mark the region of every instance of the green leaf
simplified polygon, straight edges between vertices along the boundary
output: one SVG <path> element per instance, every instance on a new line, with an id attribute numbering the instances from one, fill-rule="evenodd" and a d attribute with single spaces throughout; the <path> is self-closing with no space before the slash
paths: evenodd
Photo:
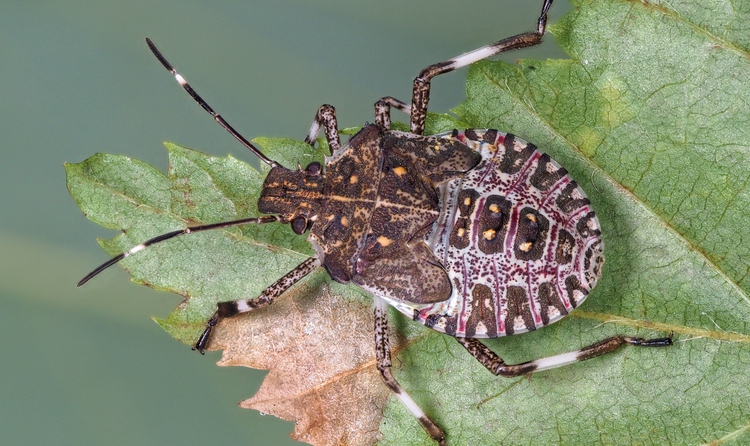
<path id="1" fill-rule="evenodd" d="M 708 3 L 691 2 L 577 1 L 575 10 L 550 29 L 572 58 L 568 60 L 521 61 L 516 65 L 482 61 L 469 70 L 467 101 L 454 110 L 459 118 L 431 115 L 428 124 L 432 133 L 457 127 L 496 128 L 532 141 L 570 171 L 590 197 L 603 227 L 606 261 L 603 278 L 582 307 L 560 322 L 531 333 L 485 342 L 509 364 L 574 350 L 617 333 L 649 337 L 675 332 L 675 347 L 657 349 L 625 347 L 614 354 L 524 378 L 504 379 L 491 375 L 450 338 L 427 329 L 393 312 L 394 374 L 409 393 L 447 433 L 449 444 L 654 444 L 747 443 L 750 424 L 750 350 L 750 242 L 745 222 L 750 221 L 750 86 L 750 4 L 718 0 Z M 273 370 L 257 395 L 242 404 L 297 421 L 295 437 L 312 443 L 432 444 L 410 414 L 384 388 L 375 371 L 371 312 L 366 292 L 331 282 L 322 269 L 270 308 L 220 323 L 212 346 L 225 349 L 222 365 L 245 365 Z M 170 168 L 167 176 L 144 164 L 121 156 L 96 155 L 80 164 L 66 166 L 69 190 L 90 219 L 122 233 L 101 245 L 112 256 L 156 235 L 189 225 L 257 216 L 256 202 L 264 174 L 232 158 L 214 158 L 169 144 Z M 183 342 L 192 343 L 219 301 L 253 297 L 313 253 L 307 243 L 286 226 L 271 224 L 194 234 L 154 246 L 121 262 L 136 282 L 181 294 L 187 299 L 160 325 Z M 289 167 L 321 160 L 325 152 L 291 140 L 259 139 L 265 154 Z"/>

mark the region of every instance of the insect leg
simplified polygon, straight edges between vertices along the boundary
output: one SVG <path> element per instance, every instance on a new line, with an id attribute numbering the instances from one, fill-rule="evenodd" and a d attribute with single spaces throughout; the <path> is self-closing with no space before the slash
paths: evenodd
<path id="1" fill-rule="evenodd" d="M 648 347 L 663 347 L 673 345 L 672 334 L 667 338 L 646 339 L 619 335 L 605 339 L 576 351 L 561 354 L 513 365 L 507 364 L 495 353 L 478 340 L 470 338 L 456 338 L 458 342 L 468 350 L 470 354 L 495 375 L 507 377 L 513 377 L 558 367 L 593 358 L 616 350 L 624 345 L 628 345 Z"/>
<path id="2" fill-rule="evenodd" d="M 408 104 L 392 97 L 385 97 L 375 103 L 375 118 L 376 124 L 385 130 L 390 130 L 390 126 L 391 122 L 390 117 L 390 111 L 391 107 L 395 108 L 407 114 L 411 114 L 411 106 Z"/>
<path id="3" fill-rule="evenodd" d="M 323 104 L 318 110 L 314 119 L 313 123 L 307 136 L 304 141 L 313 146 L 322 125 L 330 149 L 332 154 L 339 150 L 341 147 L 337 123 L 335 108 L 327 104 Z"/>
<path id="4" fill-rule="evenodd" d="M 423 135 L 425 120 L 429 99 L 430 79 L 438 75 L 446 73 L 503 52 L 538 45 L 541 41 L 546 29 L 547 14 L 553 0 L 545 0 L 537 24 L 537 31 L 527 32 L 500 40 L 494 43 L 466 53 L 449 60 L 434 64 L 424 68 L 414 80 L 413 87 L 411 123 L 411 133 Z"/>
<path id="5" fill-rule="evenodd" d="M 441 446 L 445 446 L 445 437 L 444 433 L 421 409 L 405 391 L 392 375 L 391 370 L 391 358 L 388 335 L 387 324 L 387 315 L 388 307 L 385 301 L 381 297 L 374 296 L 375 306 L 375 329 L 376 359 L 377 367 L 386 385 L 401 401 L 404 405 L 417 419 L 427 433 L 432 438 Z"/>
<path id="6" fill-rule="evenodd" d="M 206 327 L 194 346 L 192 350 L 198 350 L 202 355 L 207 346 L 213 327 L 222 319 L 234 316 L 238 314 L 249 312 L 270 305 L 281 295 L 287 290 L 306 276 L 321 264 L 320 260 L 316 257 L 311 257 L 299 265 L 267 288 L 257 297 L 253 299 L 246 299 L 234 301 L 223 302 L 217 303 L 217 310 L 207 323 Z"/>

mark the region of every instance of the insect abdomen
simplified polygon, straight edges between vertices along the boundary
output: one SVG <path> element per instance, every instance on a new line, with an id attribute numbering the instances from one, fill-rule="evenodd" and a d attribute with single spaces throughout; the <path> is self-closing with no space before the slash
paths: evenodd
<path id="1" fill-rule="evenodd" d="M 450 335 L 464 337 L 491 338 L 530 331 L 558 320 L 583 302 L 600 277 L 603 260 L 601 233 L 599 223 L 587 197 L 565 170 L 531 144 L 512 135 L 492 130 L 467 130 L 456 135 L 442 134 L 437 137 L 458 139 L 482 154 L 483 161 L 473 170 L 440 186 L 441 213 L 425 240 L 448 272 L 453 286 L 453 296 L 447 301 L 419 308 L 403 304 L 393 303 L 399 310 L 430 327 Z"/>

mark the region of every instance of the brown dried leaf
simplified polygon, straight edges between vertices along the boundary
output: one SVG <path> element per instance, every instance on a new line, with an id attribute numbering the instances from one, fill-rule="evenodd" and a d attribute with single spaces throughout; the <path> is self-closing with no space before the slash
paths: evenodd
<path id="1" fill-rule="evenodd" d="M 389 393 L 376 369 L 373 336 L 373 313 L 370 305 L 333 294 L 328 285 L 314 286 L 304 284 L 291 291 L 272 306 L 253 313 L 222 321 L 218 326 L 210 348 L 224 350 L 222 359 L 218 364 L 222 366 L 245 366 L 270 371 L 258 392 L 252 397 L 242 402 L 240 407 L 253 409 L 296 422 L 293 439 L 317 445 L 371 445 L 378 440 L 380 423 Z M 393 334 L 391 341 L 395 348 L 405 343 L 404 338 Z"/>

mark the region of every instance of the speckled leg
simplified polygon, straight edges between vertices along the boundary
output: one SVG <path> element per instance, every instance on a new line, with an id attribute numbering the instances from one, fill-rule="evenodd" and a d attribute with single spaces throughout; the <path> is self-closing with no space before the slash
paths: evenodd
<path id="1" fill-rule="evenodd" d="M 479 340 L 470 338 L 455 338 L 473 356 L 493 374 L 506 377 L 513 377 L 558 367 L 593 358 L 616 350 L 625 344 L 629 345 L 647 347 L 663 347 L 672 345 L 672 333 L 670 336 L 665 338 L 647 339 L 623 336 L 619 335 L 605 339 L 576 351 L 560 354 L 515 365 L 506 364 L 499 356 L 483 344 Z"/>
<path id="2" fill-rule="evenodd" d="M 404 405 L 417 419 L 428 435 L 436 441 L 440 446 L 445 446 L 445 436 L 443 432 L 421 409 L 394 378 L 391 372 L 391 359 L 387 326 L 387 315 L 388 307 L 385 301 L 379 297 L 375 296 L 374 300 L 375 304 L 375 331 L 376 353 L 376 361 L 377 367 L 386 385 L 401 401 Z"/>
<path id="3" fill-rule="evenodd" d="M 411 132 L 420 135 L 424 133 L 424 125 L 429 101 L 430 81 L 435 76 L 449 72 L 503 52 L 538 45 L 541 41 L 546 29 L 547 14 L 553 0 L 545 0 L 537 24 L 537 30 L 509 37 L 446 61 L 431 65 L 422 70 L 414 80 L 411 112 Z"/>
<path id="4" fill-rule="evenodd" d="M 335 108 L 329 104 L 324 104 L 318 109 L 312 125 L 305 140 L 305 142 L 313 146 L 322 125 L 331 153 L 334 153 L 340 149 L 341 145 L 338 130 Z"/>
<path id="5" fill-rule="evenodd" d="M 375 118 L 376 124 L 385 130 L 390 130 L 391 119 L 390 116 L 390 111 L 391 107 L 395 108 L 407 114 L 411 115 L 411 106 L 408 104 L 392 97 L 385 97 L 375 103 Z"/>
<path id="6" fill-rule="evenodd" d="M 257 297 L 253 299 L 246 299 L 234 301 L 223 302 L 217 303 L 217 310 L 207 323 L 206 327 L 194 346 L 192 350 L 198 350 L 202 355 L 206 348 L 210 338 L 211 333 L 213 329 L 221 319 L 231 317 L 239 314 L 253 311 L 271 304 L 288 289 L 297 283 L 315 269 L 321 264 L 320 260 L 316 257 L 311 257 L 296 267 L 291 271 L 267 288 Z"/>

